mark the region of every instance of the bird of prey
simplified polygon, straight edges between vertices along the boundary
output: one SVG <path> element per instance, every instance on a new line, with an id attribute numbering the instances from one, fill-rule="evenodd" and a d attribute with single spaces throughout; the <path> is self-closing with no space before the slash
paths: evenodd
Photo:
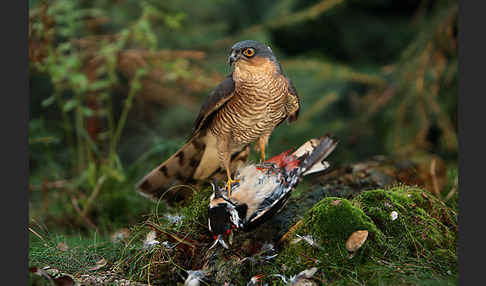
<path id="1" fill-rule="evenodd" d="M 212 91 L 202 106 L 193 126 L 192 133 L 186 144 L 167 160 L 149 173 L 136 186 L 138 192 L 153 199 L 157 199 L 175 184 L 191 183 L 207 179 L 219 171 L 225 170 L 227 178 L 227 184 L 230 194 L 233 181 L 231 174 L 236 168 L 246 161 L 249 151 L 249 144 L 256 142 L 263 162 L 265 158 L 265 148 L 275 127 L 285 121 L 291 122 L 297 119 L 300 107 L 297 91 L 291 80 L 284 73 L 270 47 L 254 40 L 244 40 L 233 45 L 228 60 L 229 65 L 234 67 L 233 71 Z M 174 191 L 169 196 L 176 195 Z"/>

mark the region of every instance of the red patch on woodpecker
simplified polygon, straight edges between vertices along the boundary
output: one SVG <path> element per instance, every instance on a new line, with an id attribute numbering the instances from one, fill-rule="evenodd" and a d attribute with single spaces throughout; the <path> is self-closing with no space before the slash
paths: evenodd
<path id="1" fill-rule="evenodd" d="M 292 160 L 294 161 L 289 161 L 285 166 L 286 170 L 288 171 L 292 170 L 296 168 L 298 168 L 299 164 L 299 160 Z"/>
<path id="2" fill-rule="evenodd" d="M 287 158 L 289 154 L 292 150 L 287 150 L 289 151 L 286 151 L 265 161 L 265 162 L 274 163 L 278 165 L 278 167 L 281 167 L 286 164 L 284 163 L 286 158 Z"/>
<path id="3" fill-rule="evenodd" d="M 231 233 L 231 229 L 227 229 L 226 231 L 226 235 L 229 235 Z"/>

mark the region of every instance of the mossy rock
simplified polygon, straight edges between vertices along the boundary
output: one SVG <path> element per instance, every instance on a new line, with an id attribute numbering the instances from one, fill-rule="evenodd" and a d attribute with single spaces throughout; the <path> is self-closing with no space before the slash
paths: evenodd
<path id="1" fill-rule="evenodd" d="M 322 200 L 306 213 L 301 224 L 295 232 L 291 240 L 299 236 L 311 235 L 319 247 L 312 246 L 304 241 L 286 245 L 273 264 L 266 267 L 265 273 L 280 273 L 289 276 L 316 265 L 320 270 L 316 275 L 316 279 L 336 285 L 362 284 L 375 285 L 417 284 L 428 285 L 425 281 L 437 279 L 452 285 L 457 278 L 457 256 L 456 251 L 457 229 L 457 216 L 455 212 L 431 194 L 419 188 L 401 186 L 385 190 L 383 189 L 364 191 L 351 200 L 331 197 Z M 349 253 L 344 245 L 351 234 L 358 230 L 368 230 L 369 234 L 363 246 L 354 253 Z M 395 219 L 390 215 L 394 210 L 398 215 Z"/>
<path id="2" fill-rule="evenodd" d="M 432 259 L 446 259 L 450 262 L 456 261 L 457 217 L 456 213 L 433 195 L 419 188 L 401 187 L 397 187 L 387 190 L 376 190 L 363 192 L 354 199 L 354 203 L 359 206 L 373 221 L 378 228 L 386 235 L 389 247 L 398 246 L 388 253 L 387 257 L 397 256 L 397 258 L 404 256 L 410 257 Z M 394 210 L 398 215 L 396 219 L 392 221 L 391 214 Z"/>
<path id="3" fill-rule="evenodd" d="M 333 273 L 333 276 L 349 269 L 354 268 L 363 263 L 371 256 L 377 255 L 376 254 L 384 243 L 385 237 L 382 232 L 378 229 L 370 218 L 358 207 L 354 206 L 351 201 L 344 199 L 333 197 L 329 197 L 322 200 L 307 212 L 300 227 L 294 232 L 302 236 L 310 235 L 319 246 L 315 247 L 304 241 L 300 241 L 294 244 L 290 244 L 281 252 L 276 261 L 267 271 L 277 273 L 282 272 L 282 264 L 283 266 L 285 275 L 291 276 L 309 267 L 318 266 L 322 271 L 315 275 L 321 275 L 321 280 L 330 275 L 326 269 Z M 345 244 L 350 235 L 357 230 L 367 230 L 369 234 L 367 240 L 360 250 L 353 255 L 347 251 Z"/>
<path id="4" fill-rule="evenodd" d="M 188 205 L 178 208 L 178 214 L 183 215 L 184 219 L 180 225 L 171 225 L 161 221 L 161 226 L 175 234 L 198 245 L 193 254 L 183 253 L 172 257 L 177 264 L 186 269 L 199 269 L 203 268 L 212 272 L 210 280 L 220 284 L 229 279 L 236 285 L 245 285 L 249 278 L 256 274 L 265 274 L 265 281 L 271 285 L 283 285 L 280 280 L 272 280 L 272 274 L 281 274 L 289 277 L 312 267 L 318 267 L 319 271 L 314 275 L 314 279 L 326 285 L 437 285 L 437 280 L 442 284 L 455 285 L 457 280 L 457 216 L 454 210 L 428 192 L 416 187 L 398 186 L 393 188 L 362 191 L 351 199 L 328 197 L 322 199 L 316 203 L 306 212 L 304 203 L 295 202 L 302 215 L 302 221 L 285 245 L 277 246 L 278 256 L 272 260 L 256 263 L 242 263 L 240 258 L 253 256 L 253 250 L 258 249 L 264 241 L 276 243 L 282 235 L 277 235 L 284 224 L 288 225 L 284 218 L 291 217 L 280 213 L 254 231 L 235 233 L 234 240 L 230 250 L 220 248 L 208 249 L 212 242 L 207 226 L 207 207 L 211 189 L 207 188 L 195 193 Z M 352 233 L 359 230 L 368 230 L 368 236 L 362 247 L 352 254 L 346 248 L 346 242 Z M 311 236 L 318 245 L 311 245 L 303 240 L 296 242 L 297 234 L 301 236 Z M 172 282 L 185 274 L 169 271 Z M 396 212 L 398 216 L 392 219 L 391 212 Z M 159 274 L 156 278 L 165 277 Z"/>

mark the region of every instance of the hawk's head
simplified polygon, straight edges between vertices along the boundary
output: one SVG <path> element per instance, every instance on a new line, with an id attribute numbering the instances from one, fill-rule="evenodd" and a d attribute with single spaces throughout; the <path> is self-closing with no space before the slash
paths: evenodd
<path id="1" fill-rule="evenodd" d="M 228 63 L 231 65 L 235 65 L 235 67 L 256 67 L 256 68 L 271 64 L 271 67 L 279 68 L 276 57 L 274 55 L 270 47 L 261 43 L 257 41 L 251 40 L 246 40 L 237 43 L 232 46 L 230 55 L 228 58 Z"/>

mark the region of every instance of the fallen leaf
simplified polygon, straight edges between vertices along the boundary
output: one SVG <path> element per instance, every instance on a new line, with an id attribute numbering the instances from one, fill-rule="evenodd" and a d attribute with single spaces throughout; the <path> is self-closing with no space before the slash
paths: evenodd
<path id="1" fill-rule="evenodd" d="M 348 251 L 353 252 L 354 252 L 359 249 L 363 245 L 366 240 L 368 235 L 368 231 L 366 230 L 359 230 L 352 233 L 346 242 L 346 247 Z"/>
<path id="2" fill-rule="evenodd" d="M 52 279 L 48 273 L 44 270 L 40 268 L 36 267 L 33 267 L 29 268 L 29 270 L 30 272 L 39 276 L 41 276 L 48 279 L 48 280 L 52 281 Z"/>
<path id="3" fill-rule="evenodd" d="M 51 268 L 50 266 L 47 266 L 42 269 L 47 272 L 49 276 L 53 277 L 57 277 L 60 273 L 60 271 L 59 270 L 55 268 Z"/>
<path id="4" fill-rule="evenodd" d="M 100 259 L 100 260 L 96 262 L 96 265 L 91 267 L 87 268 L 88 271 L 94 271 L 102 268 L 103 267 L 107 264 L 107 261 L 104 258 Z"/>
<path id="5" fill-rule="evenodd" d="M 126 240 L 130 235 L 130 231 L 126 228 L 122 228 L 115 232 L 111 235 L 111 240 L 113 243 L 117 243 Z"/>
<path id="6" fill-rule="evenodd" d="M 330 205 L 337 206 L 341 203 L 341 200 L 334 200 L 330 203 L 332 204 Z"/>
<path id="7" fill-rule="evenodd" d="M 62 286 L 75 286 L 76 284 L 75 280 L 71 277 L 70 276 L 63 273 L 62 276 L 59 270 L 57 270 L 48 266 L 43 269 L 37 267 L 33 267 L 29 268 L 29 271 L 34 274 L 37 275 L 41 276 L 49 280 L 52 283 L 49 285 Z M 57 276 L 59 277 L 54 277 Z"/>
<path id="8" fill-rule="evenodd" d="M 68 245 L 62 242 L 59 242 L 57 246 L 57 249 L 61 251 L 67 251 L 69 249 Z"/>
<path id="9" fill-rule="evenodd" d="M 55 285 L 58 286 L 72 286 L 76 285 L 76 282 L 74 280 L 74 279 L 67 275 L 66 275 L 53 279 Z"/>

